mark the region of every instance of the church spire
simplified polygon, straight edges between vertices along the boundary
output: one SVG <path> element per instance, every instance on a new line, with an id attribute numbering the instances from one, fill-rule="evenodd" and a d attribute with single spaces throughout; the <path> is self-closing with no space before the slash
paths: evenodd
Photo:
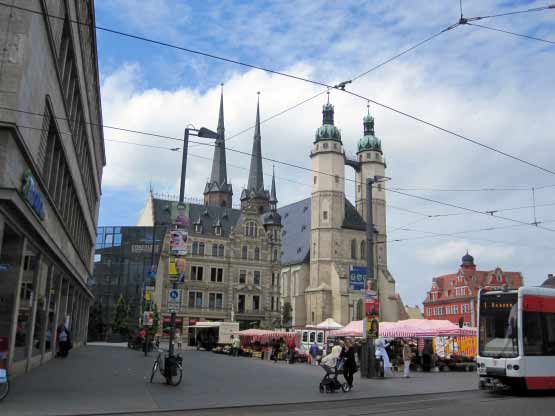
<path id="1" fill-rule="evenodd" d="M 210 180 L 207 182 L 204 193 L 205 197 L 205 204 L 210 205 L 231 206 L 232 192 L 231 184 L 228 184 L 227 179 L 226 157 L 225 150 L 225 132 L 224 117 L 223 94 L 223 84 L 221 84 L 221 88 L 219 112 L 217 131 L 218 137 L 215 142 L 213 161 Z"/>
<path id="2" fill-rule="evenodd" d="M 269 200 L 269 194 L 264 188 L 261 143 L 260 122 L 259 96 L 258 99 L 257 104 L 255 128 L 251 156 L 249 175 L 247 188 L 243 190 L 243 192 L 241 196 L 242 206 L 246 206 L 249 199 L 256 199 L 262 202 L 261 207 L 267 208 Z"/>
<path id="3" fill-rule="evenodd" d="M 260 117 L 259 104 L 259 97 L 257 103 L 255 128 L 251 158 L 248 186 L 248 191 L 263 192 L 264 188 L 261 148 Z M 260 93 L 258 91 L 258 98 Z"/>
<path id="4" fill-rule="evenodd" d="M 277 208 L 277 203 L 278 201 L 276 195 L 275 176 L 275 170 L 273 166 L 272 179 L 271 189 L 270 196 L 270 201 L 269 199 L 270 205 L 270 207 L 274 212 Z"/>

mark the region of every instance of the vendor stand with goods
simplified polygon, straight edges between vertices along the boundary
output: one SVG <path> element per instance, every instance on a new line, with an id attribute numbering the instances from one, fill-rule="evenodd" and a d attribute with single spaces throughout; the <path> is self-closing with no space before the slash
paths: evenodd
<path id="1" fill-rule="evenodd" d="M 241 342 L 241 355 L 262 359 L 270 359 L 272 354 L 275 360 L 284 360 L 289 357 L 293 356 L 293 361 L 300 359 L 300 357 L 306 355 L 300 348 L 300 334 L 296 332 L 277 331 L 256 329 L 247 329 L 249 330 L 239 331 L 236 334 L 239 338 Z M 291 352 L 289 356 L 287 354 L 288 350 Z"/>

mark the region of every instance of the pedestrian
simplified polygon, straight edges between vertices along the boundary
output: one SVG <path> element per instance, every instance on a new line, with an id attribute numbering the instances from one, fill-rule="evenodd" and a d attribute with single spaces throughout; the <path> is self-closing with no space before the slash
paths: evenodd
<path id="1" fill-rule="evenodd" d="M 317 358 L 319 354 L 319 345 L 314 341 L 309 350 L 309 354 L 311 358 L 311 364 L 313 365 L 317 365 Z"/>
<path id="2" fill-rule="evenodd" d="M 402 355 L 404 366 L 404 377 L 409 379 L 410 375 L 410 367 L 412 356 L 412 351 L 408 342 L 406 340 L 403 346 Z"/>
<path id="3" fill-rule="evenodd" d="M 178 351 L 181 351 L 182 347 L 182 342 L 181 333 L 178 329 L 175 334 L 175 342 L 177 343 Z"/>
<path id="4" fill-rule="evenodd" d="M 289 359 L 289 364 L 294 364 L 295 360 L 296 345 L 295 340 L 293 337 L 289 338 L 287 344 Z"/>
<path id="5" fill-rule="evenodd" d="M 352 340 L 348 339 L 345 344 L 345 347 L 341 353 L 340 358 L 344 360 L 343 367 L 343 375 L 350 389 L 353 387 L 353 381 L 354 375 L 358 370 L 355 357 L 356 351 L 355 345 Z"/>
<path id="6" fill-rule="evenodd" d="M 387 354 L 386 348 L 390 345 L 382 338 L 378 338 L 375 342 L 375 357 L 382 360 L 383 364 L 383 376 L 388 377 L 392 376 L 391 364 L 388 353 Z"/>
<path id="7" fill-rule="evenodd" d="M 65 323 L 64 323 L 58 327 L 58 356 L 64 358 L 68 356 L 69 351 L 72 347 L 70 333 Z"/>
<path id="8" fill-rule="evenodd" d="M 425 339 L 424 344 L 424 346 L 422 354 L 423 361 L 422 363 L 423 371 L 427 372 L 431 372 L 430 371 L 432 367 L 432 362 L 433 348 L 431 339 Z"/>
<path id="9" fill-rule="evenodd" d="M 275 339 L 273 339 L 272 342 L 272 358 L 274 361 L 274 363 L 277 363 L 278 358 L 279 346 L 279 342 Z"/>
<path id="10" fill-rule="evenodd" d="M 233 356 L 237 357 L 239 354 L 240 349 L 241 345 L 240 343 L 240 339 L 237 335 L 236 339 L 233 335 L 231 336 L 232 340 L 232 352 Z"/>

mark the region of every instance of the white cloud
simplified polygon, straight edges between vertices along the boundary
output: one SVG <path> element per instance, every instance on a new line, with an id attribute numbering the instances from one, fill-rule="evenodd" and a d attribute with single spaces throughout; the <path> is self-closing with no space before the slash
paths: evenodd
<path id="1" fill-rule="evenodd" d="M 449 265 L 454 266 L 457 260 L 461 258 L 461 253 L 465 253 L 467 249 L 475 258 L 479 258 L 481 263 L 491 263 L 507 261 L 516 252 L 514 247 L 490 245 L 486 246 L 466 241 L 449 241 L 442 244 L 437 245 L 420 249 L 417 254 L 422 263 L 437 265 Z"/>
<path id="2" fill-rule="evenodd" d="M 553 136 L 555 120 L 552 115 L 555 74 L 545 69 L 555 67 L 555 54 L 542 44 L 465 26 L 448 33 L 350 85 L 349 89 L 546 167 L 555 166 Z M 323 10 L 306 1 L 293 8 L 287 3 L 266 12 L 249 8 L 231 13 L 223 6 L 214 9 L 214 17 L 225 29 L 210 26 L 206 36 L 223 39 L 212 47 L 240 53 L 279 70 L 318 79 L 341 80 L 370 67 L 446 25 L 454 17 L 450 1 L 424 1 L 417 7 L 395 7 L 383 1 L 372 5 L 376 18 L 370 26 L 367 19 L 354 19 L 351 11 Z M 186 124 L 216 128 L 220 79 L 225 82 L 226 137 L 254 124 L 257 90 L 261 91 L 261 115 L 263 119 L 322 90 L 317 86 L 253 70 L 240 73 L 237 67 L 226 65 L 216 81 L 209 68 L 220 68 L 213 62 L 202 59 L 193 63 L 199 75 L 207 67 L 207 74 L 200 84 L 152 88 L 152 78 L 138 58 L 136 63 L 122 64 L 118 70 L 103 75 L 102 96 L 105 123 L 182 138 Z M 376 133 L 382 140 L 392 186 L 456 188 L 506 187 L 555 183 L 554 177 L 396 114 L 372 104 L 371 110 L 376 120 Z M 516 228 L 470 233 L 465 239 L 439 244 L 434 238 L 388 244 L 389 263 L 406 303 L 420 302 L 434 275 L 455 271 L 467 247 L 479 265 L 523 272 L 528 283 L 540 282 L 551 269 L 552 232 L 524 226 Z M 155 190 L 177 193 L 181 154 L 107 142 L 107 159 L 103 187 L 143 190 L 152 180 Z M 309 154 L 315 129 L 320 125 L 322 97 L 262 125 L 262 155 L 310 168 Z M 412 192 L 427 197 L 480 210 L 530 205 L 530 192 L 470 193 Z M 347 153 L 354 153 L 362 130 L 361 120 L 367 103 L 336 91 L 331 96 Z M 512 224 L 479 214 L 429 219 L 410 228 L 444 233 Z M 310 196 L 310 172 L 276 164 L 276 176 L 307 184 L 301 185 L 277 178 L 280 206 Z M 190 156 L 187 171 L 187 195 L 200 197 L 212 162 Z M 228 151 L 228 176 L 234 187 L 236 203 L 247 178 L 248 157 Z M 431 214 L 458 212 L 453 208 L 390 193 L 388 203 Z M 176 147 L 179 142 L 105 129 L 105 138 Z M 390 230 L 412 222 L 421 217 L 391 209 L 387 210 Z M 252 130 L 228 142 L 228 147 L 250 152 L 252 143 Z M 543 15 L 537 19 L 506 20 L 521 32 L 533 29 L 547 18 Z M 534 221 L 532 209 L 499 213 L 526 222 Z M 536 192 L 537 203 L 555 202 L 553 188 Z M 211 158 L 213 148 L 191 145 L 190 153 Z M 537 219 L 555 220 L 550 207 L 536 209 Z M 495 12 L 494 2 L 480 2 L 478 13 Z M 398 231 L 389 238 L 414 238 L 416 234 Z M 504 243 L 500 245 L 473 242 L 481 237 Z M 175 59 L 181 63 L 188 61 L 189 55 L 178 54 Z M 264 172 L 271 173 L 272 162 L 264 161 Z M 354 186 L 347 182 L 347 195 L 354 195 Z M 352 170 L 346 169 L 347 178 L 353 178 Z"/>

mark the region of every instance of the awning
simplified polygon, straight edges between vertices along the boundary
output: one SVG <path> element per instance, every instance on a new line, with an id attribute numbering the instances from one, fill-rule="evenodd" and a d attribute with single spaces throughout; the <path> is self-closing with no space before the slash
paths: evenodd
<path id="1" fill-rule="evenodd" d="M 338 330 L 344 327 L 331 318 L 327 318 L 327 319 L 315 326 L 319 329 Z"/>
<path id="2" fill-rule="evenodd" d="M 477 332 L 476 328 L 470 327 L 466 327 L 460 328 L 455 324 L 447 320 L 410 319 L 394 322 L 381 322 L 379 328 L 379 335 L 382 337 L 390 337 L 409 338 L 442 336 L 476 336 Z M 330 336 L 343 337 L 363 337 L 363 320 L 359 321 L 353 321 L 343 328 L 339 330 L 330 332 Z"/>

